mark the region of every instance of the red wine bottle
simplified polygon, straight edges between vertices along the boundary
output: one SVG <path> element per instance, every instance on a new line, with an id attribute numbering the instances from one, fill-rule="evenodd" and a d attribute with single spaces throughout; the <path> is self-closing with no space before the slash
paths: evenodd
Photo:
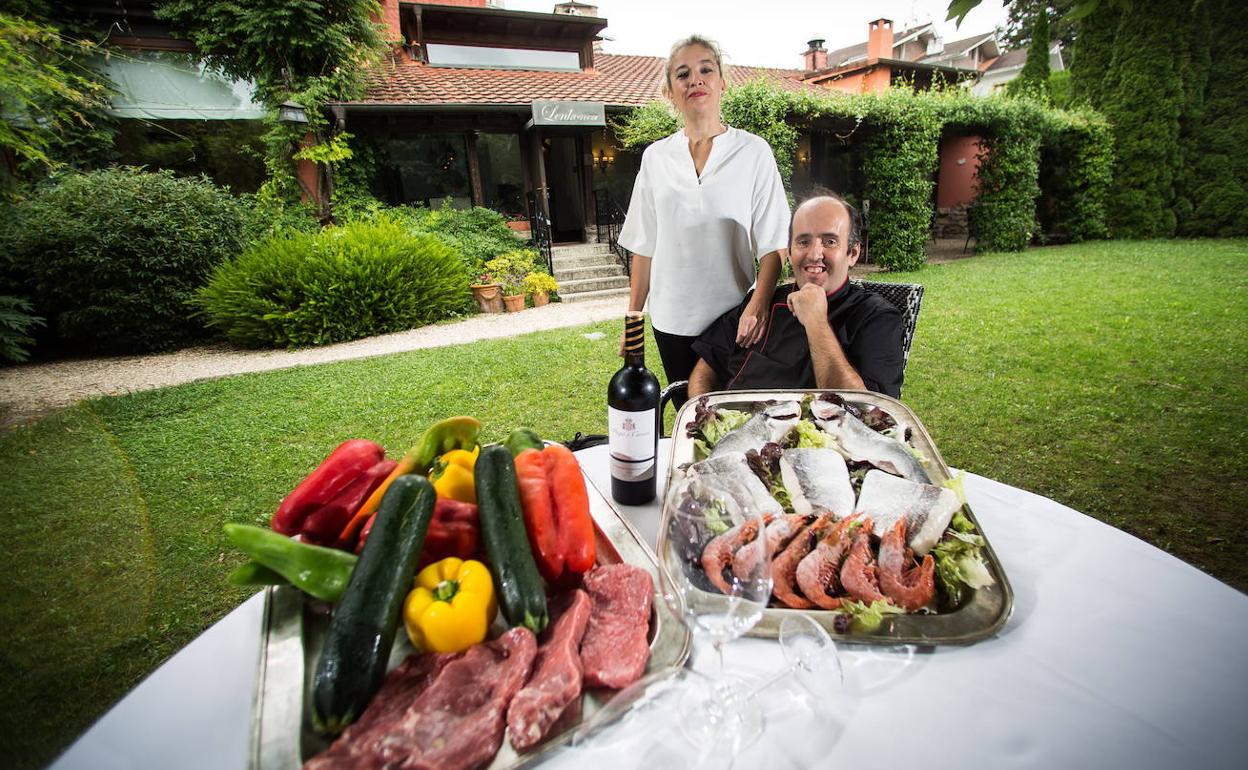
<path id="1" fill-rule="evenodd" d="M 625 363 L 610 380 L 607 394 L 608 402 L 609 445 L 612 496 L 616 502 L 628 505 L 641 505 L 651 502 L 656 496 L 659 384 L 654 374 L 644 366 L 644 317 L 642 313 L 630 311 L 625 318 Z"/>

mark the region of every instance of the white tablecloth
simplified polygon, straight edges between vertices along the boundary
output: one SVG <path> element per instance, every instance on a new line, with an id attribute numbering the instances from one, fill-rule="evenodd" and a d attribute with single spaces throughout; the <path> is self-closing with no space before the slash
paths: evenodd
<path id="1" fill-rule="evenodd" d="M 903 764 L 932 768 L 1002 767 L 1241 768 L 1248 764 L 1248 597 L 1136 538 L 1052 501 L 969 473 L 964 481 L 968 501 L 1002 563 L 1015 593 L 1014 613 L 1000 635 L 974 645 L 878 653 L 842 645 L 844 666 L 859 686 L 856 695 L 829 702 L 833 716 L 814 717 L 783 710 L 783 684 L 772 695 L 767 733 L 738 759 L 737 768 L 868 767 Z M 59 770 L 129 768 L 245 768 L 262 615 L 262 594 L 257 594 L 163 665 L 80 738 L 53 766 Z M 551 766 L 582 769 L 590 751 L 594 767 L 665 767 L 663 746 L 651 736 L 635 736 L 631 749 L 569 751 L 554 757 Z M 762 674 L 785 665 L 774 640 L 740 639 L 727 646 L 727 667 Z M 658 506 L 619 507 L 652 545 L 657 538 Z M 578 454 L 598 488 L 610 494 L 605 446 Z M 704 668 L 708 657 L 700 645 L 695 651 L 696 668 Z"/>

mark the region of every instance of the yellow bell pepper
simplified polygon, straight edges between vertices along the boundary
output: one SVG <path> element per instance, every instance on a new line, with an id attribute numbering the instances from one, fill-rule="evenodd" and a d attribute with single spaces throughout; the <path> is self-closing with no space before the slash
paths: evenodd
<path id="1" fill-rule="evenodd" d="M 474 474 L 475 464 L 481 448 L 477 446 L 472 450 L 455 449 L 445 453 L 439 457 L 430 475 L 436 494 L 439 498 L 456 500 L 462 502 L 476 504 L 475 478 Z"/>
<path id="2" fill-rule="evenodd" d="M 403 615 L 404 625 L 413 645 L 422 651 L 442 653 L 459 652 L 483 641 L 498 609 L 491 575 L 488 568 L 479 561 L 449 557 L 427 566 L 416 575 L 414 588 L 404 600 Z"/>

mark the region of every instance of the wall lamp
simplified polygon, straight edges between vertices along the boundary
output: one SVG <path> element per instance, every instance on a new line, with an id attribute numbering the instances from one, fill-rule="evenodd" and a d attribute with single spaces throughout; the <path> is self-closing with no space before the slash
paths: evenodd
<path id="1" fill-rule="evenodd" d="M 600 148 L 594 157 L 594 165 L 604 172 L 614 163 L 615 159 L 614 155 L 608 155 L 604 149 Z"/>

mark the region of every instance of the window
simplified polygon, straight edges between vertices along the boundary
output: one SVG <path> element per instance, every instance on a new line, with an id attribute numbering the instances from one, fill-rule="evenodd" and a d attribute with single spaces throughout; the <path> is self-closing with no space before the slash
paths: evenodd
<path id="1" fill-rule="evenodd" d="M 428 43 L 425 47 L 430 64 L 435 66 L 570 71 L 580 71 L 579 53 L 572 51 L 561 51 L 438 44 Z"/>
<path id="2" fill-rule="evenodd" d="M 519 136 L 514 134 L 480 134 L 477 143 L 483 200 L 482 205 L 500 212 L 509 217 L 528 216 L 523 194 L 524 187 Z"/>
<path id="3" fill-rule="evenodd" d="M 461 134 L 427 134 L 390 140 L 385 145 L 386 175 L 393 186 L 386 196 L 396 203 L 424 204 L 436 209 L 444 197 L 452 197 L 454 206 L 463 208 L 471 205 L 471 192 L 469 180 L 465 137 Z"/>

